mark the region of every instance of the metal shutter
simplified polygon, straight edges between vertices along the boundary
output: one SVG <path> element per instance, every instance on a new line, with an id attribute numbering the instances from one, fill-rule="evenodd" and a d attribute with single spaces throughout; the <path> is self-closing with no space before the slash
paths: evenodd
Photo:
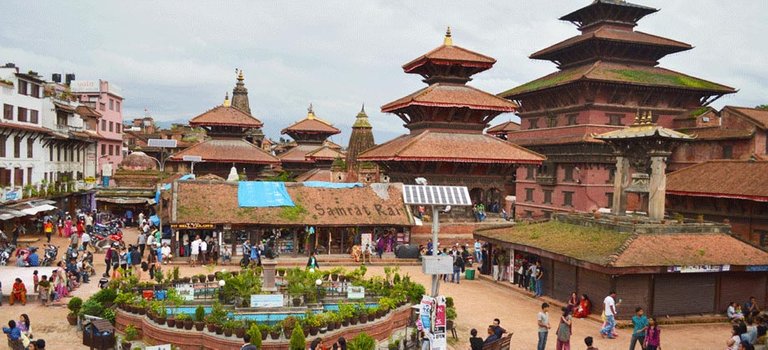
<path id="1" fill-rule="evenodd" d="M 656 275 L 654 298 L 654 314 L 660 317 L 666 315 L 678 315 L 702 313 L 712 313 L 715 299 L 715 273 L 691 273 L 689 274 L 668 274 Z"/>

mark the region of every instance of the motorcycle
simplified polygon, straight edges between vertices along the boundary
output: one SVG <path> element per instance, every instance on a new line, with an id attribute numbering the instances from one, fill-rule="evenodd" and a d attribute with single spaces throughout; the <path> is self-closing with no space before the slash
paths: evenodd
<path id="1" fill-rule="evenodd" d="M 7 244 L 0 252 L 0 266 L 6 266 L 11 256 L 13 256 L 16 247 L 12 244 Z"/>
<path id="2" fill-rule="evenodd" d="M 43 260 L 41 264 L 43 266 L 52 266 L 56 260 L 58 253 L 58 247 L 55 246 L 51 244 L 49 244 L 45 249 L 44 256 Z"/>

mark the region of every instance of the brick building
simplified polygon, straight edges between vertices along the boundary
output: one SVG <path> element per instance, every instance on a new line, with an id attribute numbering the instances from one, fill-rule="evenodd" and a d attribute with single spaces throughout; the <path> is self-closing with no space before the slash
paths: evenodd
<path id="1" fill-rule="evenodd" d="M 611 147 L 591 136 L 623 128 L 640 112 L 651 112 L 655 124 L 672 129 L 676 117 L 707 105 L 722 95 L 736 92 L 732 88 L 659 67 L 657 62 L 666 55 L 692 49 L 689 44 L 634 30 L 639 20 L 658 10 L 622 1 L 596 0 L 591 4 L 560 18 L 576 24 L 581 34 L 532 54 L 531 59 L 550 60 L 558 66 L 559 71 L 506 91 L 499 95 L 518 103 L 522 130 L 506 133 L 509 141 L 545 155 L 548 159 L 542 166 L 517 168 L 517 216 L 548 216 L 554 211 L 588 211 L 609 206 L 612 196 L 613 170 L 615 161 Z"/>

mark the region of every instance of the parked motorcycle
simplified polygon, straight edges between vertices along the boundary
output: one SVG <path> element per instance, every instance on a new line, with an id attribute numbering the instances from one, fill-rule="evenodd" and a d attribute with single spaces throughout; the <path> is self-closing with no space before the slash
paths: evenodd
<path id="1" fill-rule="evenodd" d="M 1 250 L 0 251 L 0 266 L 6 266 L 11 256 L 13 256 L 16 246 L 12 244 L 8 244 Z"/>
<path id="2" fill-rule="evenodd" d="M 58 253 L 58 249 L 59 248 L 54 245 L 50 244 L 48 244 L 45 249 L 44 256 L 43 260 L 41 264 L 43 266 L 52 266 L 55 262 L 57 258 Z"/>

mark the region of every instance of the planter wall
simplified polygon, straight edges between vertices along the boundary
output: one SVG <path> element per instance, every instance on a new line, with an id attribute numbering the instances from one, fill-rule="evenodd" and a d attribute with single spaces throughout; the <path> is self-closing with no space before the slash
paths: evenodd
<path id="1" fill-rule="evenodd" d="M 132 314 L 118 308 L 116 315 L 116 329 L 122 333 L 128 325 L 133 325 L 139 332 L 140 338 L 149 343 L 156 344 L 172 343 L 182 350 L 198 350 L 202 349 L 211 350 L 239 350 L 242 345 L 242 339 L 220 335 L 216 335 L 206 331 L 188 330 L 179 329 L 157 324 L 144 315 Z M 329 339 L 336 339 L 341 336 L 350 339 L 363 332 L 380 341 L 387 340 L 394 331 L 405 327 L 408 322 L 411 311 L 409 306 L 403 306 L 388 313 L 385 317 L 366 323 L 327 332 L 319 336 Z M 262 343 L 262 350 L 280 350 L 288 348 L 289 340 L 282 338 L 275 341 L 268 337 Z M 310 342 L 314 337 L 308 336 L 306 341 Z"/>

